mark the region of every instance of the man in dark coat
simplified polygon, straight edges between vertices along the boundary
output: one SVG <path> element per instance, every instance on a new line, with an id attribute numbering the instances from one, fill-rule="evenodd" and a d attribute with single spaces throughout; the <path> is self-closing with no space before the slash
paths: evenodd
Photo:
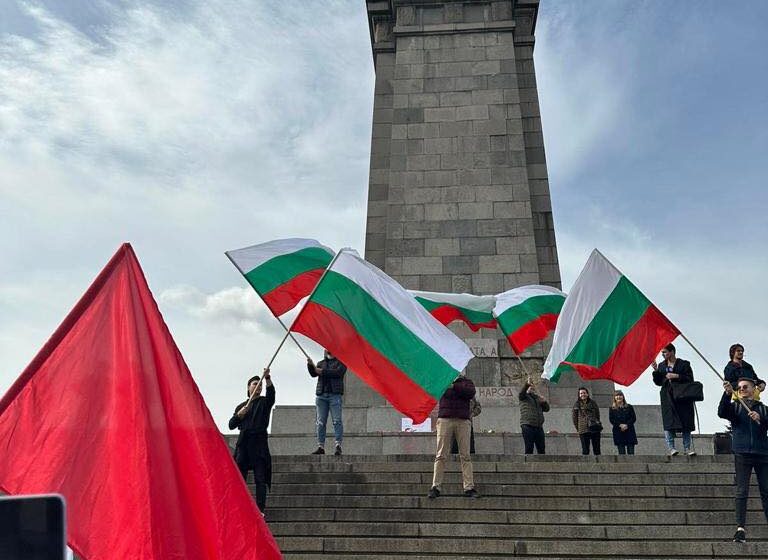
<path id="1" fill-rule="evenodd" d="M 733 539 L 734 542 L 746 542 L 746 511 L 752 470 L 754 469 L 758 483 L 764 514 L 768 522 L 768 407 L 754 399 L 755 384 L 753 378 L 742 378 L 737 381 L 738 398 L 735 402 L 731 400 L 734 391 L 729 381 L 723 382 L 724 392 L 718 407 L 718 416 L 730 421 L 732 429 L 732 448 L 734 456 L 736 490 L 735 507 L 737 529 Z"/>
<path id="2" fill-rule="evenodd" d="M 344 390 L 344 376 L 347 369 L 345 365 L 332 355 L 331 351 L 325 350 L 323 359 L 316 365 L 308 357 L 307 366 L 310 376 L 318 378 L 316 386 L 316 423 L 318 447 L 312 454 L 325 454 L 326 429 L 329 411 L 332 417 L 335 441 L 334 445 L 335 449 L 334 455 L 342 455 L 343 428 L 342 413 L 342 402 Z"/>
<path id="3" fill-rule="evenodd" d="M 263 380 L 258 376 L 254 376 L 248 380 L 247 391 L 249 399 L 239 404 L 229 422 L 229 430 L 240 429 L 240 434 L 235 447 L 235 461 L 243 477 L 247 481 L 248 470 L 253 470 L 257 504 L 261 512 L 265 510 L 267 494 L 267 490 L 271 485 L 271 457 L 269 449 L 267 428 L 269 424 L 271 410 L 275 402 L 275 390 L 271 380 L 269 368 L 265 368 L 263 372 Z M 262 386 L 262 381 L 266 383 L 266 396 L 261 396 Z"/>
<path id="4" fill-rule="evenodd" d="M 433 483 L 427 497 L 434 499 L 440 495 L 445 463 L 451 443 L 454 437 L 456 437 L 461 465 L 464 496 L 475 498 L 480 496 L 474 486 L 473 473 L 470 452 L 471 411 L 470 402 L 475 395 L 476 391 L 474 383 L 464 376 L 459 376 L 445 392 L 439 402 L 439 407 L 437 425 L 437 451 L 434 466 Z"/>
<path id="5" fill-rule="evenodd" d="M 753 366 L 744 360 L 744 348 L 740 343 L 735 343 L 729 349 L 730 362 L 724 367 L 724 379 L 730 382 L 733 390 L 735 391 L 740 378 L 752 379 L 756 386 L 757 391 L 756 393 L 758 401 L 760 392 L 764 391 L 766 386 L 765 382 L 758 377 L 754 370 Z"/>
<path id="6" fill-rule="evenodd" d="M 677 432 L 682 432 L 684 451 L 687 455 L 696 455 L 692 442 L 691 434 L 695 429 L 695 407 L 693 401 L 678 401 L 673 398 L 673 385 L 694 382 L 694 377 L 690 362 L 676 358 L 676 353 L 674 345 L 670 343 L 661 351 L 664 361 L 659 364 L 653 361 L 653 382 L 660 387 L 660 401 L 665 439 L 669 456 L 678 455 L 675 445 L 675 437 Z"/>
<path id="7" fill-rule="evenodd" d="M 524 450 L 525 454 L 532 454 L 535 447 L 538 454 L 545 454 L 545 433 L 543 429 L 543 425 L 545 420 L 544 413 L 550 411 L 550 406 L 546 399 L 536 393 L 535 387 L 528 378 L 519 393 L 519 405 L 521 430 L 524 442 Z"/>

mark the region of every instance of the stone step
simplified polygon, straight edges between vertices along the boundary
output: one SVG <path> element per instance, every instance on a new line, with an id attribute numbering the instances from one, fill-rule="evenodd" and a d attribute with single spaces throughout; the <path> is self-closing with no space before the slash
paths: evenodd
<path id="1" fill-rule="evenodd" d="M 586 474 L 603 473 L 651 473 L 728 474 L 733 475 L 733 463 L 720 461 L 713 462 L 704 457 L 694 457 L 664 462 L 660 461 L 641 462 L 637 461 L 618 462 L 596 461 L 562 461 L 520 462 L 505 460 L 484 461 L 473 457 L 474 472 L 525 473 L 529 472 Z M 273 461 L 273 473 L 354 472 L 393 472 L 397 473 L 432 472 L 434 464 L 434 457 L 427 461 L 408 461 L 400 462 L 378 461 L 350 461 L 344 457 L 329 457 L 322 461 L 301 461 L 293 462 Z M 446 462 L 446 470 L 451 472 L 460 471 L 460 463 L 457 458 Z"/>
<path id="2" fill-rule="evenodd" d="M 325 522 L 310 524 L 298 522 L 270 522 L 270 528 L 275 536 L 308 536 L 321 535 L 325 537 L 358 537 L 479 538 L 520 539 L 530 540 L 539 539 L 550 540 L 555 539 L 606 540 L 693 541 L 726 541 L 732 537 L 734 530 L 731 522 L 727 525 L 705 525 L 689 526 L 682 530 L 677 526 L 642 525 L 638 526 L 615 525 L 541 524 L 473 524 L 455 519 L 449 523 L 414 522 L 409 523 L 393 522 Z M 761 523 L 750 530 L 751 540 L 768 540 L 768 526 Z"/>
<path id="3" fill-rule="evenodd" d="M 616 485 L 620 484 L 635 485 L 644 485 L 684 484 L 694 486 L 733 485 L 733 473 L 721 473 L 697 474 L 693 477 L 690 472 L 640 473 L 569 473 L 515 472 L 483 472 L 482 479 L 483 484 L 570 485 Z M 273 484 L 373 484 L 396 483 L 429 484 L 432 480 L 432 471 L 424 472 L 306 472 L 297 473 L 277 472 L 273 474 Z M 458 471 L 451 469 L 452 473 Z"/>
<path id="4" fill-rule="evenodd" d="M 418 483 L 376 483 L 364 484 L 339 482 L 331 484 L 297 484 L 285 483 L 274 486 L 273 495 L 291 495 L 302 496 L 325 495 L 346 495 L 355 496 L 368 495 L 415 496 L 426 494 L 432 482 Z M 601 497 L 692 498 L 732 497 L 734 493 L 733 484 L 705 485 L 622 485 L 590 485 L 589 496 L 593 498 Z M 496 496 L 523 497 L 584 497 L 584 485 L 491 484 L 479 477 L 474 477 L 477 487 L 485 497 Z M 460 495 L 464 488 L 458 483 L 448 483 L 441 486 L 446 495 Z"/>
<path id="5" fill-rule="evenodd" d="M 583 525 L 648 525 L 659 527 L 660 512 L 628 511 L 558 511 L 551 510 L 515 511 L 464 509 L 458 522 L 455 509 L 394 509 L 360 508 L 322 509 L 282 508 L 274 507 L 270 500 L 270 506 L 267 510 L 266 518 L 270 524 L 274 522 L 300 522 L 304 521 L 319 522 L 367 522 L 430 523 L 511 524 L 546 525 L 578 524 Z M 733 511 L 667 511 L 663 513 L 664 523 L 671 526 L 692 525 L 719 525 L 733 528 Z M 747 523 L 749 527 L 757 527 L 766 522 L 764 516 L 758 507 L 747 514 Z"/>
<path id="6" fill-rule="evenodd" d="M 549 454 L 545 455 L 499 454 L 486 454 L 481 453 L 471 455 L 478 462 L 531 463 L 535 464 L 546 463 L 635 463 L 639 464 L 660 463 L 682 463 L 686 462 L 705 463 L 733 463 L 733 455 L 701 455 L 690 457 L 682 455 L 671 457 L 664 455 L 606 455 L 594 456 Z M 330 463 L 341 461 L 348 463 L 402 463 L 431 461 L 435 458 L 433 453 L 427 454 L 367 455 L 344 455 L 340 456 L 303 454 L 286 456 L 273 456 L 273 462 L 277 464 L 318 463 Z"/>
<path id="7" fill-rule="evenodd" d="M 459 556 L 468 556 L 475 560 L 484 556 L 543 558 L 561 557 L 580 558 L 616 558 L 618 545 L 622 554 L 634 558 L 744 558 L 768 558 L 768 542 L 735 543 L 725 542 L 624 540 L 620 541 L 592 540 L 581 539 L 576 541 L 558 540 L 523 540 L 488 538 L 396 538 L 302 536 L 296 537 L 281 536 L 275 538 L 287 558 L 295 558 L 289 553 L 323 553 L 328 557 L 339 557 L 345 553 L 362 554 L 369 558 L 380 558 L 384 555 L 413 558 L 416 554 L 437 555 L 448 558 Z"/>
<path id="8" fill-rule="evenodd" d="M 425 496 L 408 496 L 386 495 L 382 496 L 320 495 L 289 495 L 271 494 L 268 506 L 278 508 L 374 508 L 397 509 L 463 509 L 530 511 L 540 510 L 571 511 L 625 511 L 628 505 L 626 497 L 567 497 L 563 498 L 547 497 L 487 497 L 479 499 L 466 498 L 460 495 L 443 495 L 436 500 L 430 500 Z M 727 512 L 733 510 L 733 498 L 719 497 L 700 497 L 698 498 L 632 498 L 632 508 L 637 511 L 669 512 L 674 511 L 720 511 Z M 760 499 L 752 494 L 748 501 L 748 508 L 757 510 L 760 506 Z M 584 492 L 588 493 L 589 489 L 585 487 Z"/>

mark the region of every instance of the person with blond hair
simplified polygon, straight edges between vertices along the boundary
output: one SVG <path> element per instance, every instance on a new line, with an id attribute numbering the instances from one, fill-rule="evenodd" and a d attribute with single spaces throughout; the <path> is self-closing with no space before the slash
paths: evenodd
<path id="1" fill-rule="evenodd" d="M 613 396 L 613 401 L 609 413 L 609 421 L 612 425 L 613 439 L 618 451 L 618 455 L 634 455 L 635 446 L 638 442 L 635 429 L 636 415 L 633 407 L 626 400 L 625 396 L 621 390 L 615 390 Z"/>

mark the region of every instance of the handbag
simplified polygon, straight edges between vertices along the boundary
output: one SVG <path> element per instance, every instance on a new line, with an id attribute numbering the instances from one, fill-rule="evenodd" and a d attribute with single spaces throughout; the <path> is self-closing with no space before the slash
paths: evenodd
<path id="1" fill-rule="evenodd" d="M 671 383 L 671 395 L 673 400 L 683 402 L 700 402 L 704 400 L 703 387 L 703 383 L 697 381 L 682 383 Z"/>
<path id="2" fill-rule="evenodd" d="M 593 418 L 589 420 L 587 428 L 589 432 L 595 433 L 599 433 L 603 431 L 602 423 L 598 420 Z"/>

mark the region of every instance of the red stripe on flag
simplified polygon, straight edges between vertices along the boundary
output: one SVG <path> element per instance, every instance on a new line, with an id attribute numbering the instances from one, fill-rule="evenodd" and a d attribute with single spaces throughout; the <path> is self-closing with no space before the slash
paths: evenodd
<path id="1" fill-rule="evenodd" d="M 546 338 L 549 333 L 555 329 L 559 314 L 545 314 L 532 321 L 528 322 L 512 333 L 507 338 L 512 348 L 518 354 L 522 354 L 529 346 Z"/>
<path id="2" fill-rule="evenodd" d="M 584 380 L 608 379 L 627 387 L 634 382 L 652 362 L 661 349 L 673 340 L 680 334 L 678 330 L 655 306 L 651 305 L 629 332 L 625 335 L 609 358 L 599 368 L 584 364 L 576 364 L 565 362 L 576 370 Z"/>
<path id="3" fill-rule="evenodd" d="M 467 319 L 465 315 L 457 308 L 449 305 L 444 305 L 431 310 L 430 314 L 438 320 L 442 325 L 447 325 L 454 321 L 463 321 L 473 332 L 477 332 L 481 328 L 495 328 L 497 325 L 496 320 L 489 321 L 482 323 L 473 323 Z"/>
<path id="4" fill-rule="evenodd" d="M 261 297 L 275 316 L 280 316 L 294 308 L 298 303 L 302 299 L 310 294 L 319 280 L 325 269 L 316 269 L 299 274 Z"/>
<path id="5" fill-rule="evenodd" d="M 437 401 L 375 349 L 345 320 L 329 308 L 309 301 L 304 308 L 293 327 L 293 331 L 302 333 L 326 348 L 367 384 L 383 396 L 399 411 L 419 423 L 424 421 L 435 406 Z"/>

